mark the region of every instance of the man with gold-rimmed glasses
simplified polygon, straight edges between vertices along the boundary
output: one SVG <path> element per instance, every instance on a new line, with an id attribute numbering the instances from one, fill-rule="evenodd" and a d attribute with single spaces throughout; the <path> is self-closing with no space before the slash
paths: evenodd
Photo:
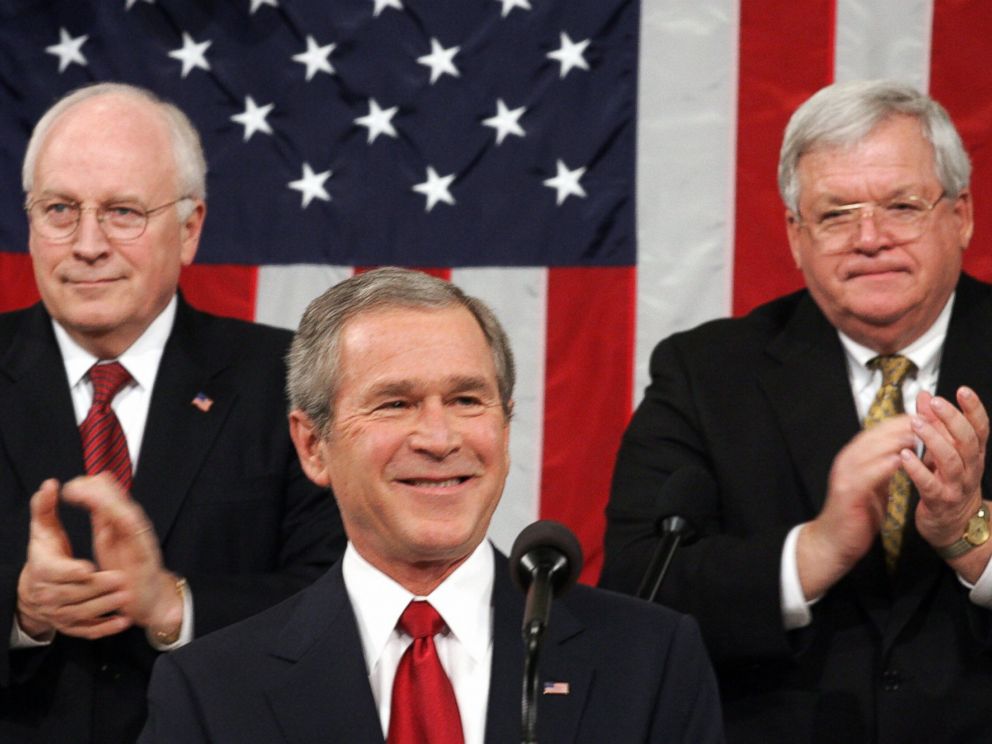
<path id="1" fill-rule="evenodd" d="M 992 720 L 982 703 L 992 697 L 992 543 L 989 539 L 988 417 L 982 401 L 992 400 L 992 290 L 961 271 L 973 227 L 969 158 L 945 110 L 932 99 L 901 83 L 871 81 L 837 84 L 819 91 L 795 112 L 785 132 L 779 167 L 789 246 L 808 288 L 760 307 L 743 319 L 717 321 L 663 341 L 652 355 L 652 382 L 625 436 L 614 475 L 602 584 L 633 592 L 652 552 L 656 516 L 676 510 L 696 526 L 700 539 L 676 557 L 660 599 L 698 617 L 721 682 L 729 742 L 960 742 L 992 739 Z M 694 485 L 693 494 L 666 485 L 679 470 L 695 474 L 670 483 Z"/>
<path id="2" fill-rule="evenodd" d="M 99 84 L 69 93 L 40 119 L 27 146 L 23 169 L 30 252 L 41 304 L 0 316 L 0 629 L 9 646 L 0 657 L 0 742 L 133 743 L 145 720 L 147 679 L 156 656 L 278 602 L 320 575 L 344 549 L 343 532 L 334 502 L 302 476 L 285 423 L 283 358 L 291 336 L 287 332 L 205 314 L 190 307 L 177 293 L 180 270 L 194 259 L 205 216 L 205 163 L 196 129 L 181 111 L 145 90 L 121 84 Z"/>

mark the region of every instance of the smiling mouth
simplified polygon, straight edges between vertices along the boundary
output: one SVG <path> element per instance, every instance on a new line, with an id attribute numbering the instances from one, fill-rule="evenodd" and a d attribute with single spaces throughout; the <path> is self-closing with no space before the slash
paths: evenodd
<path id="1" fill-rule="evenodd" d="M 403 484 L 421 488 L 448 488 L 457 486 L 462 484 L 468 480 L 469 476 L 459 476 L 441 480 L 420 478 L 400 479 Z"/>

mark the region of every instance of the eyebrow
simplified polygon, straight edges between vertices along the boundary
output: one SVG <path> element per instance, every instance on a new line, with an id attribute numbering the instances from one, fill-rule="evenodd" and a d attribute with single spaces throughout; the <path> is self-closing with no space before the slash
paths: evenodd
<path id="1" fill-rule="evenodd" d="M 469 375 L 454 375 L 443 379 L 443 384 L 449 393 L 484 392 L 494 391 L 493 385 L 484 377 Z M 422 385 L 411 380 L 400 380 L 398 381 L 387 381 L 373 386 L 369 391 L 369 397 L 409 396 L 415 393 Z"/>
<path id="2" fill-rule="evenodd" d="M 888 192 L 880 201 L 884 201 L 909 195 L 920 195 L 926 188 L 921 184 L 914 184 L 899 187 Z M 828 205 L 829 206 L 844 206 L 850 204 L 859 204 L 868 202 L 852 201 L 850 199 L 842 198 L 835 194 L 826 194 L 814 202 L 814 206 Z"/>

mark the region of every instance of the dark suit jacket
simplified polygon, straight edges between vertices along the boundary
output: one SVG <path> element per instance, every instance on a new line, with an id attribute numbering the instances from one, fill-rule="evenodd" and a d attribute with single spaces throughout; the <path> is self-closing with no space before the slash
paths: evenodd
<path id="1" fill-rule="evenodd" d="M 302 474 L 288 434 L 284 396 L 284 355 L 290 336 L 288 332 L 193 311 L 182 300 L 157 374 L 132 492 L 154 522 L 167 568 L 187 577 L 194 596 L 195 635 L 202 635 L 277 603 L 321 575 L 344 549 L 343 531 L 332 495 L 313 486 Z M 0 637 L 8 639 L 16 605 L 16 582 L 25 559 L 30 497 L 45 477 L 67 480 L 84 472 L 80 443 L 63 364 L 46 311 L 40 306 L 0 316 L 0 537 Z M 139 628 L 110 638 L 92 642 L 58 636 L 50 648 L 0 653 L 0 741 L 110 744 L 134 740 L 143 724 L 147 681 L 156 655 Z M 77 556 L 90 556 L 90 528 L 85 514 L 67 507 L 62 516 Z M 200 391 L 214 401 L 206 413 L 190 403 Z"/>
<path id="2" fill-rule="evenodd" d="M 360 638 L 339 563 L 314 585 L 275 608 L 160 659 L 151 678 L 149 722 L 139 741 L 143 744 L 316 743 L 382 744 L 384 738 L 367 677 Z M 541 743 L 586 742 L 590 744 L 652 742 L 699 744 L 722 741 L 718 698 L 714 678 L 693 620 L 636 600 L 578 585 L 554 606 L 540 665 L 540 680 L 569 682 L 570 694 L 541 696 L 538 706 L 538 738 Z M 511 583 L 506 559 L 497 553 L 493 598 L 494 640 L 485 740 L 491 744 L 521 741 L 522 636 L 523 597 Z"/>
<path id="3" fill-rule="evenodd" d="M 967 590 L 909 524 L 899 565 L 891 581 L 885 569 L 880 543 L 813 608 L 813 625 L 793 632 L 783 630 L 779 586 L 781 549 L 789 528 L 817 516 L 824 500 L 829 469 L 836 454 L 860 429 L 838 337 L 805 290 L 763 306 L 743 319 L 716 321 L 661 342 L 651 358 L 652 382 L 624 437 L 616 467 L 610 503 L 602 586 L 634 592 L 655 540 L 652 534 L 653 514 L 691 496 L 672 492 L 655 502 L 670 474 L 688 466 L 704 466 L 718 483 L 718 503 L 686 515 L 705 529 L 704 537 L 677 555 L 660 600 L 698 618 L 721 683 L 729 742 L 900 742 L 992 741 L 992 718 L 986 708 L 992 697 L 991 613 L 970 603 Z M 959 283 L 940 367 L 938 394 L 953 400 L 957 386 L 970 385 L 987 406 L 992 405 L 992 287 L 963 276 Z M 992 494 L 988 469 L 983 493 Z"/>

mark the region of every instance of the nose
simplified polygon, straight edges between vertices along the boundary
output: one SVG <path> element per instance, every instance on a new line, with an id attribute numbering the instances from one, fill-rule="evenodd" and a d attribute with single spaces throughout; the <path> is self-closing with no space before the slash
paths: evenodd
<path id="1" fill-rule="evenodd" d="M 864 253 L 874 254 L 888 246 L 888 240 L 879 227 L 874 205 L 868 205 L 861 208 L 855 234 L 855 250 Z"/>
<path id="2" fill-rule="evenodd" d="M 97 217 L 96 209 L 82 209 L 79 218 L 79 223 L 71 238 L 75 255 L 82 260 L 90 262 L 97 260 L 108 252 L 110 244 Z"/>
<path id="3" fill-rule="evenodd" d="M 460 449 L 462 439 L 458 429 L 456 419 L 440 400 L 432 400 L 423 402 L 418 412 L 413 430 L 409 439 L 410 445 L 414 450 L 425 454 L 434 459 L 441 460 Z"/>

